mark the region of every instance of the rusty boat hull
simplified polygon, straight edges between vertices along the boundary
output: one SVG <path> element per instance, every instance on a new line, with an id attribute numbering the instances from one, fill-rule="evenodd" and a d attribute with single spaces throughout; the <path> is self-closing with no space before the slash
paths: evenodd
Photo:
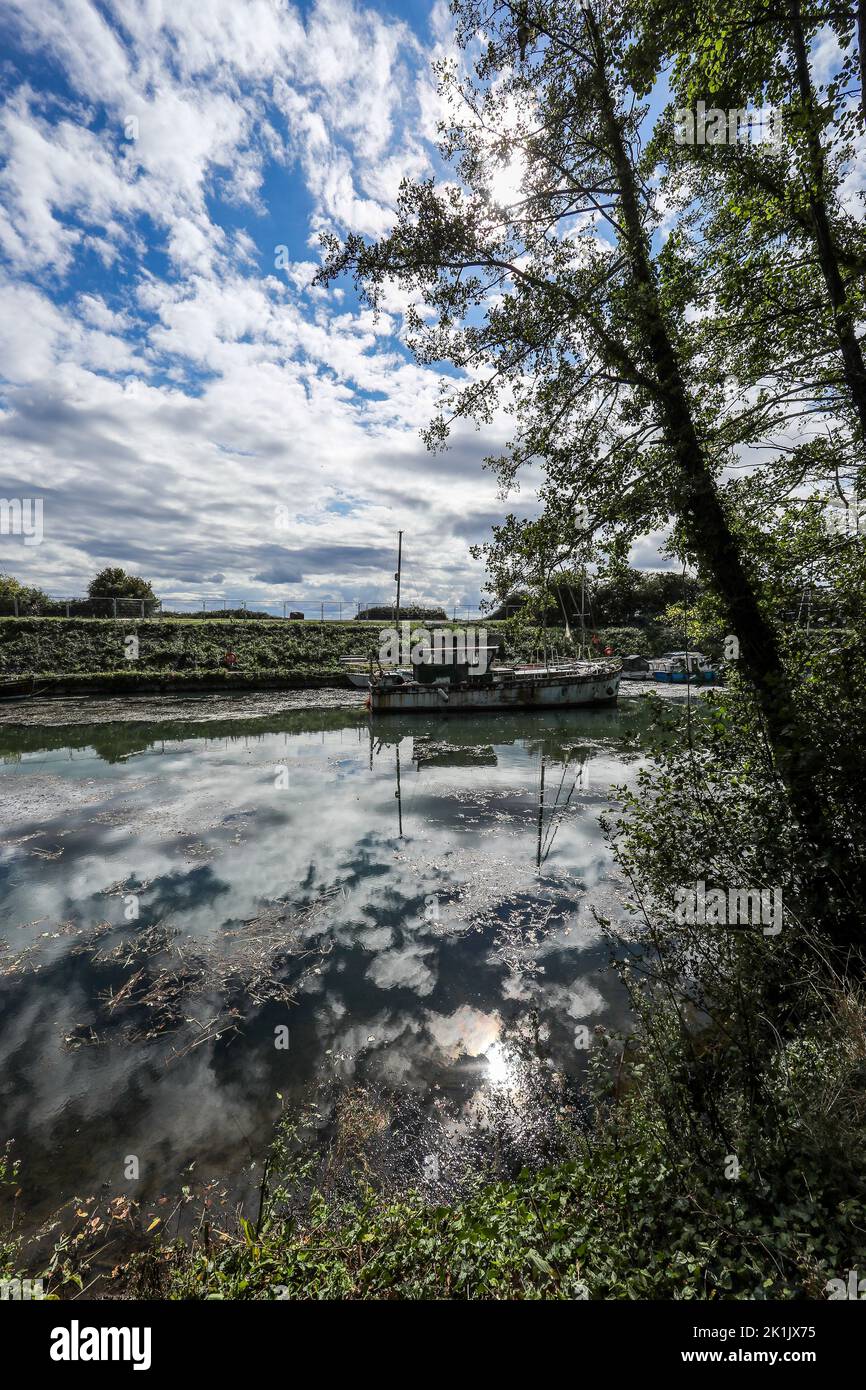
<path id="1" fill-rule="evenodd" d="M 456 683 L 437 683 L 378 681 L 371 685 L 370 706 L 373 713 L 459 714 L 479 712 L 490 713 L 499 710 L 543 710 L 611 706 L 618 701 L 620 669 L 587 662 L 586 669 L 538 670 L 526 669 L 496 675 L 492 681 L 473 679 Z"/>

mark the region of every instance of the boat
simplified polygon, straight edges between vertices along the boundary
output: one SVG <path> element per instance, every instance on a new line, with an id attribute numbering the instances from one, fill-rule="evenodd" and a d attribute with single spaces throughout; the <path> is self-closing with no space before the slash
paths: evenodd
<path id="1" fill-rule="evenodd" d="M 639 680 L 646 681 L 652 679 L 648 658 L 633 654 L 621 658 L 621 680 Z"/>
<path id="2" fill-rule="evenodd" d="M 353 687 L 360 689 L 369 689 L 371 677 L 370 673 L 371 663 L 370 658 L 365 658 L 361 656 L 345 656 L 339 659 L 347 678 Z M 396 667 L 391 670 L 406 676 L 411 675 L 411 668 Z"/>
<path id="3" fill-rule="evenodd" d="M 440 715 L 530 709 L 548 710 L 613 705 L 617 703 L 621 670 L 620 661 L 591 657 L 589 648 L 581 645 L 575 658 L 529 663 L 499 664 L 499 644 L 488 644 L 484 633 L 473 629 L 462 632 L 440 629 L 410 643 L 411 625 L 408 621 L 399 622 L 402 545 L 403 531 L 398 533 L 397 589 L 392 636 L 396 637 L 398 622 L 403 632 L 399 654 L 393 651 L 390 669 L 377 658 L 370 662 L 368 706 L 373 714 L 428 714 Z M 362 685 L 358 658 L 342 659 L 353 684 Z M 581 642 L 585 641 L 585 592 L 581 587 Z M 411 667 L 401 664 L 411 659 Z"/>
<path id="4" fill-rule="evenodd" d="M 648 663 L 651 676 L 656 682 L 671 683 L 712 683 L 717 680 L 717 673 L 701 652 L 691 650 L 665 652 L 660 658 L 650 659 Z"/>
<path id="5" fill-rule="evenodd" d="M 373 714 L 394 713 L 459 714 L 482 711 L 610 706 L 617 702 L 621 671 L 619 661 L 577 660 L 530 664 L 490 665 L 487 658 L 488 648 L 477 648 L 473 660 L 413 661 L 411 677 L 399 672 L 375 673 L 370 682 L 370 707 Z"/>

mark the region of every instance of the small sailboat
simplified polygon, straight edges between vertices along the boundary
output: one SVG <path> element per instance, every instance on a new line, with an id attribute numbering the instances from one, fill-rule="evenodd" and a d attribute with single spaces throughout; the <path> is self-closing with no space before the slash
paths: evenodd
<path id="1" fill-rule="evenodd" d="M 371 681 L 371 658 L 365 658 L 361 656 L 345 656 L 340 659 L 340 663 L 348 680 L 356 689 L 369 689 Z M 400 674 L 406 676 L 411 676 L 411 667 L 393 667 L 388 669 L 391 674 Z"/>

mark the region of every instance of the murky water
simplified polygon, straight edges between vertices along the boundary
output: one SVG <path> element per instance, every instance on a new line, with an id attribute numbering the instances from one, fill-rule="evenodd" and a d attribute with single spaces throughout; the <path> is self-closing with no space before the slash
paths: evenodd
<path id="1" fill-rule="evenodd" d="M 533 1013 L 548 1056 L 566 1074 L 583 1068 L 582 1028 L 623 1021 L 624 1008 L 591 907 L 617 915 L 619 887 L 597 822 L 612 783 L 633 780 L 639 755 L 625 737 L 643 722 L 638 701 L 625 699 L 619 709 L 442 719 L 370 719 L 361 708 L 301 709 L 225 720 L 6 728 L 0 735 L 3 836 L 0 845 L 0 1139 L 14 1135 L 26 1175 L 26 1203 L 42 1216 L 73 1194 L 115 1191 L 147 1198 L 176 1189 L 187 1166 L 231 1178 L 266 1145 L 281 1104 L 302 1104 L 329 1078 L 467 1102 L 483 1088 L 501 1082 L 504 1034 Z M 139 1180 L 124 1176 L 130 1155 L 139 1160 Z"/>

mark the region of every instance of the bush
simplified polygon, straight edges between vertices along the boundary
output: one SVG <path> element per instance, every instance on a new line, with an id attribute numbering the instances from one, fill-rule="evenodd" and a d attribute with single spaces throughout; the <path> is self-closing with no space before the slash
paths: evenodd
<path id="1" fill-rule="evenodd" d="M 656 1055 L 637 1047 L 603 1034 L 593 1050 L 595 1118 L 583 1124 L 573 1111 L 561 1123 L 562 1160 L 505 1179 L 477 1180 L 447 1204 L 413 1190 L 391 1193 L 370 1181 L 370 1135 L 382 1122 L 357 1125 L 350 1146 L 337 1139 L 325 1161 L 298 1147 L 295 1130 L 284 1121 L 272 1148 L 260 1224 L 230 1219 L 215 1239 L 158 1243 L 125 1267 L 126 1290 L 135 1298 L 320 1299 L 774 1299 L 823 1298 L 828 1280 L 863 1265 L 866 1223 L 866 1183 L 850 1162 L 853 1150 L 824 1142 L 825 1128 L 845 1105 L 859 1104 L 859 1121 L 846 1140 L 863 1141 L 862 1088 L 851 1080 L 863 1058 L 863 1001 L 849 997 L 832 1002 L 850 1021 L 850 1031 L 832 1033 L 819 1021 L 790 1040 L 769 1070 L 767 1098 L 774 1124 L 735 1181 L 726 1174 L 727 1144 L 740 1151 L 744 1135 L 736 1128 L 704 1155 L 689 1143 L 669 1144 L 661 1101 L 686 1084 L 675 1072 L 655 1076 Z M 726 1070 L 726 1058 L 709 1047 L 705 1066 Z M 365 1100 L 348 1094 L 348 1108 L 364 1110 Z M 475 1162 L 488 1150 L 476 1135 Z M 681 1060 L 674 1045 L 664 1063 Z"/>
<path id="2" fill-rule="evenodd" d="M 438 608 L 426 608 L 418 605 L 400 606 L 397 621 L 414 620 L 423 622 L 448 621 L 448 616 L 444 609 Z M 371 607 L 361 611 L 355 616 L 359 621 L 381 621 L 394 623 L 394 605 L 381 605 Z"/>

